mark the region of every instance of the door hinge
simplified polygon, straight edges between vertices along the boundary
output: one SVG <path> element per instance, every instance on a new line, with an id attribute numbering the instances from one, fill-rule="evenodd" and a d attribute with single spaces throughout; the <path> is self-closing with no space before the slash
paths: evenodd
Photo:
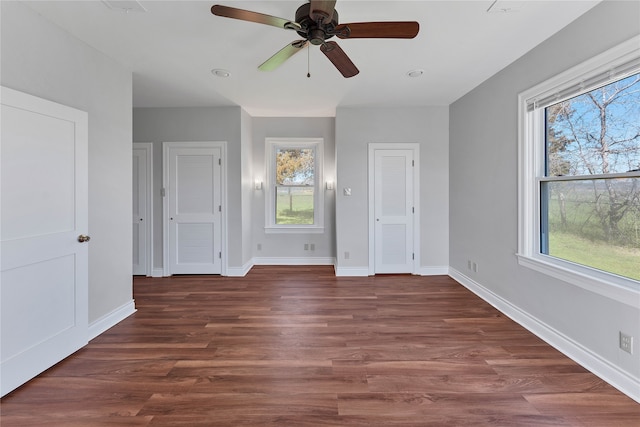
<path id="1" fill-rule="evenodd" d="M 165 188 L 161 188 L 161 197 L 165 197 L 166 195 L 166 193 Z"/>
<path id="2" fill-rule="evenodd" d="M 416 166 L 415 165 L 415 161 L 413 159 L 412 161 L 412 167 Z"/>
<path id="3" fill-rule="evenodd" d="M 218 162 L 220 166 L 221 164 L 221 160 L 219 157 Z"/>
<path id="4" fill-rule="evenodd" d="M 412 213 L 415 213 L 415 207 L 412 207 Z"/>
<path id="5" fill-rule="evenodd" d="M 220 251 L 219 253 L 219 259 L 221 259 L 222 258 L 221 253 Z"/>
<path id="6" fill-rule="evenodd" d="M 219 205 L 219 212 L 221 212 L 221 205 Z"/>
<path id="7" fill-rule="evenodd" d="M 412 253 L 412 260 L 415 260 L 415 253 Z"/>

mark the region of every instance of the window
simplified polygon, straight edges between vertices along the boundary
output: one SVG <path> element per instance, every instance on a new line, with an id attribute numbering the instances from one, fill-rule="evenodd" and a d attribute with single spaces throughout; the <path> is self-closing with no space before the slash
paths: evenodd
<path id="1" fill-rule="evenodd" d="M 323 154 L 323 140 L 318 138 L 280 139 L 267 138 L 268 163 L 267 167 L 268 175 L 265 195 L 267 213 L 266 218 L 266 232 L 323 232 L 324 191 L 322 186 Z"/>
<path id="2" fill-rule="evenodd" d="M 590 289 L 629 303 L 630 294 L 618 289 L 632 290 L 635 296 L 640 288 L 640 48 L 640 39 L 638 37 L 521 94 L 519 98 L 520 119 L 519 156 L 519 263 Z"/>

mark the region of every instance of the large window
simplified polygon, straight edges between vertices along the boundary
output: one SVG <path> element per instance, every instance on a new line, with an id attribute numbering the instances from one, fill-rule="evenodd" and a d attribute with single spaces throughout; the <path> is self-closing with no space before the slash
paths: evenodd
<path id="1" fill-rule="evenodd" d="M 521 263 L 577 284 L 601 291 L 604 286 L 614 285 L 640 291 L 640 55 L 639 42 L 636 38 L 520 95 L 519 258 Z"/>
<path id="2" fill-rule="evenodd" d="M 268 181 L 266 191 L 266 197 L 267 221 L 266 228 L 268 232 L 321 232 L 323 228 L 323 211 L 324 203 L 322 183 L 323 154 L 322 139 L 269 139 L 267 141 L 268 163 Z"/>

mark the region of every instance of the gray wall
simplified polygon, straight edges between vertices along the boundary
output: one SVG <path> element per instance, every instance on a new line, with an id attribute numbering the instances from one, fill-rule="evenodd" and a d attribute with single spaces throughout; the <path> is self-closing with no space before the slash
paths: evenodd
<path id="1" fill-rule="evenodd" d="M 517 99 L 518 93 L 602 52 L 640 32 L 640 2 L 606 2 L 601 4 L 460 99 L 450 106 L 450 267 L 467 274 L 467 260 L 475 260 L 479 266 L 478 273 L 469 273 L 475 281 L 523 311 L 533 316 L 584 348 L 636 377 L 640 377 L 640 364 L 637 359 L 618 350 L 618 330 L 627 331 L 636 337 L 640 336 L 640 307 L 622 304 L 518 265 L 515 255 L 517 247 Z"/>
<path id="2" fill-rule="evenodd" d="M 241 267 L 245 262 L 243 254 L 243 214 L 242 216 L 243 192 L 251 190 L 243 187 L 249 182 L 243 180 L 241 156 L 243 114 L 240 107 L 195 107 L 193 108 L 134 108 L 133 113 L 133 141 L 138 142 L 153 142 L 154 159 L 153 166 L 154 179 L 153 212 L 154 225 L 153 238 L 154 258 L 153 269 L 161 269 L 163 261 L 162 256 L 162 199 L 160 193 L 162 186 L 162 142 L 211 141 L 227 141 L 227 185 L 228 267 Z"/>
<path id="3" fill-rule="evenodd" d="M 162 269 L 162 199 L 159 192 L 162 187 L 162 142 L 191 141 L 227 141 L 228 229 L 229 266 L 235 275 L 250 265 L 254 257 L 290 259 L 300 257 L 333 257 L 335 252 L 334 207 L 332 192 L 325 192 L 325 234 L 264 234 L 264 192 L 254 190 L 254 178 L 258 176 L 264 179 L 265 164 L 264 153 L 265 137 L 323 137 L 325 141 L 325 176 L 335 177 L 334 136 L 334 118 L 254 118 L 238 107 L 219 108 L 137 108 L 133 110 L 134 123 L 133 134 L 134 142 L 151 142 L 154 146 L 154 190 L 153 205 L 154 227 L 153 235 L 154 247 L 154 270 Z M 313 253 L 303 250 L 303 243 L 316 243 L 316 249 Z M 256 250 L 258 242 L 262 247 L 261 251 Z"/>
<path id="4" fill-rule="evenodd" d="M 265 234 L 265 206 L 264 191 L 254 191 L 252 229 L 253 239 L 253 256 L 257 258 L 280 258 L 287 259 L 304 257 L 313 258 L 333 258 L 335 254 L 335 190 L 324 190 L 325 226 L 323 234 Z M 335 118 L 272 118 L 262 117 L 253 119 L 253 164 L 254 178 L 266 181 L 265 138 L 271 137 L 319 137 L 324 139 L 324 180 L 335 179 Z M 315 251 L 304 250 L 304 243 L 308 244 L 315 243 Z M 262 250 L 257 250 L 257 244 L 261 244 Z"/>
<path id="5" fill-rule="evenodd" d="M 45 20 L 26 6 L 17 2 L 1 1 L 1 85 L 88 112 L 89 122 L 89 233 L 92 237 L 89 248 L 89 319 L 91 323 L 132 301 L 132 226 L 131 222 L 132 202 L 132 166 L 131 143 L 132 76 L 130 72 L 109 58 Z"/>
<path id="6" fill-rule="evenodd" d="M 242 186 L 243 190 L 241 203 L 242 225 L 242 266 L 248 265 L 252 258 L 252 241 L 253 237 L 252 232 L 252 223 L 254 208 L 253 185 L 253 144 L 252 135 L 253 119 L 246 111 L 242 110 L 241 115 L 241 168 Z"/>
<path id="7" fill-rule="evenodd" d="M 337 171 L 336 194 L 337 264 L 338 268 L 362 270 L 368 268 L 368 143 L 420 143 L 420 148 L 421 254 L 420 266 L 424 268 L 446 269 L 449 263 L 448 163 L 449 120 L 447 107 L 424 107 L 420 108 L 338 108 L 336 116 L 336 151 Z M 351 187 L 352 196 L 343 196 L 343 187 Z M 350 258 L 344 259 L 344 252 L 349 252 Z"/>

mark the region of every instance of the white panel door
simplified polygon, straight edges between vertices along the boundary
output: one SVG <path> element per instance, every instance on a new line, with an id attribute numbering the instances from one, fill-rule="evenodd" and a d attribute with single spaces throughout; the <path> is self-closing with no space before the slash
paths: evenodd
<path id="1" fill-rule="evenodd" d="M 84 242 L 88 230 L 87 173 L 88 122 L 87 113 L 2 87 L 1 101 L 1 215 L 0 342 L 0 392 L 4 395 L 85 345 L 88 340 L 88 243 Z"/>
<path id="2" fill-rule="evenodd" d="M 168 150 L 167 166 L 168 170 L 168 218 L 169 274 L 221 274 L 222 256 L 221 221 L 222 215 L 221 188 L 221 149 L 217 147 L 200 148 L 172 146 Z"/>
<path id="3" fill-rule="evenodd" d="M 134 144 L 133 153 L 133 213 L 132 217 L 133 237 L 133 275 L 151 275 L 149 260 L 150 252 L 150 241 L 149 237 L 150 229 L 149 224 L 151 219 L 149 213 L 150 211 L 148 190 L 149 184 L 149 169 L 151 166 L 149 163 L 151 144 Z"/>
<path id="4" fill-rule="evenodd" d="M 413 273 L 413 225 L 414 221 L 413 192 L 413 150 L 375 150 L 374 161 L 374 202 L 375 232 L 373 237 L 375 241 L 375 273 Z"/>

